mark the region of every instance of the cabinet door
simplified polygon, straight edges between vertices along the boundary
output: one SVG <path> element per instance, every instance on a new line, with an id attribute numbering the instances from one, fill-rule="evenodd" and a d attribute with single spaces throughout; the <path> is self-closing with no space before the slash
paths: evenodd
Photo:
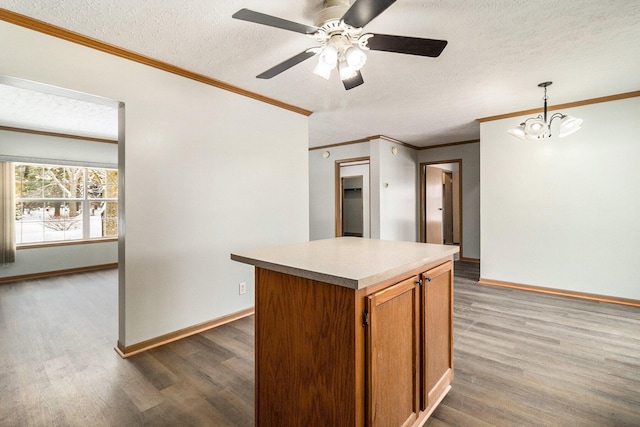
<path id="1" fill-rule="evenodd" d="M 450 383 L 453 379 L 453 275 L 452 262 L 450 261 L 422 274 L 423 289 L 422 296 L 422 316 L 423 320 L 422 329 L 424 335 L 423 339 L 422 360 L 423 383 L 421 409 L 424 410 L 438 403 L 448 389 Z"/>
<path id="2" fill-rule="evenodd" d="M 420 277 L 416 276 L 367 297 L 367 308 L 369 315 L 367 335 L 367 426 L 396 426 L 411 425 L 417 418 L 419 410 L 419 338 L 420 332 L 419 309 L 420 303 L 418 281 Z"/>

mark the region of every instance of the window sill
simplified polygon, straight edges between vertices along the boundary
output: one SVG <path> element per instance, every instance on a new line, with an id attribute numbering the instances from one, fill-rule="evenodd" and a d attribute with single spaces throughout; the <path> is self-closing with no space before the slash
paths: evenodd
<path id="1" fill-rule="evenodd" d="M 73 241 L 62 241 L 54 242 L 22 244 L 16 246 L 16 250 L 34 249 L 39 248 L 47 248 L 65 246 L 69 246 L 89 244 L 100 243 L 117 242 L 119 238 L 102 238 L 100 239 L 81 240 Z"/>

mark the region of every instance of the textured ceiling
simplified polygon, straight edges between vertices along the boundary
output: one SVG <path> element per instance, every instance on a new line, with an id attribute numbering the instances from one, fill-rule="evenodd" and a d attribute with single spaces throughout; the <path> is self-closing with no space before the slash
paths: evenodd
<path id="1" fill-rule="evenodd" d="M 4 126 L 61 133 L 71 133 L 76 135 L 117 140 L 118 136 L 118 108 L 81 100 L 67 96 L 56 95 L 0 83 L 0 125 Z"/>
<path id="2" fill-rule="evenodd" d="M 418 146 L 423 146 L 479 139 L 478 118 L 534 108 L 542 106 L 542 93 L 537 84 L 548 79 L 555 83 L 549 90 L 550 105 L 640 90 L 640 0 L 531 1 L 527 0 L 399 0 L 366 27 L 364 31 L 448 40 L 449 44 L 438 59 L 383 52 L 368 52 L 367 62 L 362 71 L 365 84 L 346 92 L 337 76 L 325 81 L 312 73 L 315 62 L 313 58 L 269 80 L 256 79 L 255 75 L 316 44 L 314 40 L 299 34 L 232 19 L 231 15 L 242 7 L 309 25 L 322 6 L 322 1 L 281 0 L 273 3 L 257 0 L 146 0 L 0 0 L 1 7 L 136 52 L 265 96 L 312 111 L 309 128 L 310 147 L 383 135 Z"/>

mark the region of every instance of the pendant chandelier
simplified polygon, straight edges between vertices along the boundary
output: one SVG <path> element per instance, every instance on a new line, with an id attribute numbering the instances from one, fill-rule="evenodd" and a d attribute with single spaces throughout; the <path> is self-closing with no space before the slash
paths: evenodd
<path id="1" fill-rule="evenodd" d="M 547 115 L 547 87 L 553 83 L 549 81 L 538 84 L 538 86 L 544 88 L 544 114 L 527 119 L 519 125 L 509 130 L 508 133 L 521 139 L 536 140 L 546 138 L 551 136 L 551 123 L 558 118 L 560 119 L 560 124 L 559 137 L 565 137 L 575 132 L 580 129 L 583 121 L 582 119 L 560 113 L 554 113 L 548 120 Z"/>

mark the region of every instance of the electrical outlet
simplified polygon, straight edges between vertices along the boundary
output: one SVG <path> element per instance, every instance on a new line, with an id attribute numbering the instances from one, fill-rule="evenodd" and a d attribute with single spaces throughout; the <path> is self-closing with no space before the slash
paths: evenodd
<path id="1" fill-rule="evenodd" d="M 239 294 L 242 295 L 246 293 L 246 282 L 243 282 L 239 283 Z"/>

